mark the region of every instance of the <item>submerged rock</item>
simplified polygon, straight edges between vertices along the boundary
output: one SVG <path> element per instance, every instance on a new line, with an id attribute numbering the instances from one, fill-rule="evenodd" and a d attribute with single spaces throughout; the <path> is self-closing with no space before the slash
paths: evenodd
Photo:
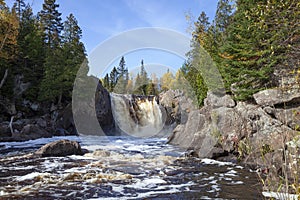
<path id="1" fill-rule="evenodd" d="M 80 144 L 79 143 L 75 141 L 65 140 L 58 140 L 60 141 L 55 141 L 47 144 L 43 146 L 38 150 L 34 153 L 37 155 L 39 155 L 43 157 L 58 157 L 72 155 L 83 155 L 84 153 L 84 152 L 81 148 Z"/>

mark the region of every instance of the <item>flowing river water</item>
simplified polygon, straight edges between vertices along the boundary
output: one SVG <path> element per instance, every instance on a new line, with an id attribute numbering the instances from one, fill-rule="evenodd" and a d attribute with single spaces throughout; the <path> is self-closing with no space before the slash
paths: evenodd
<path id="1" fill-rule="evenodd" d="M 62 199 L 97 199 L 101 200 L 110 199 L 114 200 L 125 199 L 157 199 L 161 200 L 174 199 L 261 199 L 261 186 L 256 174 L 236 164 L 228 162 L 220 162 L 208 159 L 199 159 L 185 156 L 185 150 L 166 144 L 167 140 L 163 130 L 165 116 L 155 97 L 127 95 L 122 95 L 111 93 L 111 100 L 112 108 L 115 124 L 125 136 L 91 136 L 85 135 L 77 136 L 46 138 L 24 142 L 0 143 L 0 199 L 39 199 L 43 200 Z M 58 139 L 68 139 L 77 141 L 90 152 L 82 156 L 52 157 L 45 158 L 37 157 L 32 153 L 45 144 Z"/>
<path id="2" fill-rule="evenodd" d="M 24 142 L 0 143 L 0 199 L 84 199 L 159 199 L 163 200 L 172 199 L 262 199 L 259 181 L 256 174 L 243 167 L 233 163 L 216 161 L 208 159 L 201 159 L 186 157 L 183 150 L 167 144 L 165 138 L 135 138 L 127 136 L 114 137 L 100 136 L 86 136 L 78 137 L 72 136 L 64 139 L 76 140 L 80 142 L 82 147 L 91 151 L 83 156 L 74 156 L 41 158 L 31 155 L 35 150 L 44 144 L 54 140 L 63 139 L 59 137 L 35 140 Z"/>

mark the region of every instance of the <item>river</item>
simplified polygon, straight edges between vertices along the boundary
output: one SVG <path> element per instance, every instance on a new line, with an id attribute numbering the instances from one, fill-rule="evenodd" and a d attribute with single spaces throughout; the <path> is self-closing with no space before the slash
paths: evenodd
<path id="1" fill-rule="evenodd" d="M 46 138 L 24 142 L 0 143 L 0 199 L 100 199 L 157 199 L 161 200 L 174 199 L 261 199 L 261 187 L 256 174 L 234 163 L 186 157 L 184 151 L 176 147 L 166 144 L 166 138 L 135 138 L 127 136 L 114 137 L 100 136 L 83 136 L 79 137 L 71 136 L 62 138 L 79 141 L 82 147 L 91 151 L 83 156 L 75 156 L 40 158 L 31 155 L 34 151 L 44 144 L 56 140 L 62 137 Z"/>

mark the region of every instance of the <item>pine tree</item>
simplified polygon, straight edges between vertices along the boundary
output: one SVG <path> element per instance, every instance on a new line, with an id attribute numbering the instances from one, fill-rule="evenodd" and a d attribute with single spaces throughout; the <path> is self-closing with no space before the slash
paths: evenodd
<path id="1" fill-rule="evenodd" d="M 118 73 L 116 67 L 114 67 L 110 73 L 110 78 L 109 76 L 110 82 L 110 92 L 114 91 L 114 89 L 118 81 Z"/>
<path id="2" fill-rule="evenodd" d="M 23 13 L 23 10 L 25 10 L 25 5 L 26 7 L 24 0 L 15 0 L 15 2 L 13 6 L 13 10 L 14 8 L 19 19 L 19 22 L 21 22 L 21 18 Z"/>
<path id="3" fill-rule="evenodd" d="M 195 24 L 195 30 L 193 33 L 193 37 L 191 42 L 192 50 L 187 54 L 188 58 L 187 62 L 182 66 L 181 70 L 183 74 L 184 78 L 188 80 L 190 87 L 187 87 L 187 92 L 190 97 L 196 96 L 198 104 L 201 106 L 208 90 L 206 83 L 217 85 L 213 82 L 214 78 L 213 72 L 211 72 L 212 68 L 211 63 L 207 63 L 212 59 L 208 56 L 208 52 L 213 52 L 212 48 L 214 48 L 212 34 L 212 29 L 210 25 L 209 20 L 205 12 L 201 12 L 200 16 Z M 205 81 L 203 77 L 207 78 L 205 83 Z M 210 80 L 207 79 L 211 76 Z M 212 86 L 211 89 L 214 88 L 214 86 Z"/>
<path id="4" fill-rule="evenodd" d="M 58 12 L 58 8 L 59 6 L 60 5 L 56 4 L 56 0 L 44 0 L 43 8 L 41 12 L 39 14 L 39 18 L 42 25 L 42 28 L 44 32 L 44 40 L 48 48 L 52 49 L 60 45 L 61 41 L 61 33 L 63 29 L 63 25 L 61 17 L 61 13 Z"/>
<path id="5" fill-rule="evenodd" d="M 147 85 L 149 84 L 149 80 L 148 75 L 145 68 L 144 63 L 144 62 L 145 61 L 141 60 L 140 78 L 140 86 L 139 86 L 141 91 L 143 95 L 146 95 L 147 93 Z"/>
<path id="6" fill-rule="evenodd" d="M 232 14 L 232 5 L 230 5 L 230 0 L 219 0 L 218 5 L 217 3 L 217 8 L 215 18 L 214 20 L 215 26 L 219 33 L 220 32 L 224 32 L 230 23 L 230 19 Z"/>
<path id="7" fill-rule="evenodd" d="M 197 43 L 198 44 L 203 47 L 205 47 L 205 40 L 210 23 L 209 24 L 209 19 L 206 14 L 205 12 L 201 12 L 200 16 L 198 18 L 197 22 L 195 24 L 195 31 L 193 31 L 193 42 Z"/>
<path id="8" fill-rule="evenodd" d="M 110 87 L 109 76 L 107 73 L 103 79 L 102 83 L 104 88 L 106 88 L 107 90 L 111 89 L 108 87 Z"/>
<path id="9" fill-rule="evenodd" d="M 15 64 L 18 68 L 17 73 L 24 75 L 24 82 L 31 82 L 29 89 L 25 93 L 25 98 L 32 100 L 36 100 L 37 95 L 38 97 L 39 84 L 43 76 L 44 70 L 43 66 L 45 58 L 43 44 L 42 33 L 38 26 L 38 22 L 36 18 L 33 14 L 32 9 L 29 4 L 24 7 L 21 7 L 18 12 L 22 14 L 19 18 L 20 21 L 19 32 L 17 41 L 18 45 L 18 50 L 17 59 Z"/>
<path id="10" fill-rule="evenodd" d="M 144 93 L 142 89 L 142 81 L 140 73 L 141 72 L 137 73 L 134 83 L 134 89 L 133 93 L 135 94 L 139 94 L 139 95 L 143 94 L 144 96 Z"/>
<path id="11" fill-rule="evenodd" d="M 82 32 L 75 17 L 72 14 L 67 17 L 67 19 L 64 24 L 65 29 L 63 30 L 64 38 L 62 45 L 57 47 L 50 52 L 48 52 L 45 65 L 45 75 L 44 79 L 42 83 L 41 92 L 41 98 L 44 99 L 53 101 L 57 100 L 59 106 L 63 101 L 70 100 L 74 82 L 78 70 L 85 59 L 85 49 L 83 44 L 80 40 L 81 38 Z"/>
<path id="12" fill-rule="evenodd" d="M 73 88 L 73 83 L 76 77 L 78 70 L 86 58 L 85 49 L 84 45 L 81 41 L 82 35 L 82 31 L 78 24 L 77 20 L 76 19 L 73 14 L 70 14 L 64 23 L 63 36 L 63 42 L 62 46 L 64 61 L 63 69 L 64 69 L 63 77 L 62 79 L 64 80 L 63 85 L 64 91 L 63 95 L 67 98 L 71 98 L 71 92 Z"/>
<path id="13" fill-rule="evenodd" d="M 264 46 L 264 40 L 268 40 L 267 33 L 265 29 L 260 29 L 255 24 L 259 23 L 258 18 L 259 13 L 253 12 L 261 1 L 255 0 L 250 1 L 240 0 L 237 3 L 237 10 L 234 15 L 231 23 L 227 29 L 227 35 L 225 43 L 221 48 L 222 64 L 222 71 L 227 90 L 233 92 L 237 100 L 246 100 L 251 98 L 252 94 L 264 88 L 268 87 L 270 76 L 272 72 L 272 65 L 277 62 L 270 53 L 267 46 Z"/>
<path id="14" fill-rule="evenodd" d="M 128 80 L 128 71 L 126 67 L 124 56 L 122 56 L 120 60 L 119 65 L 117 69 L 118 76 L 117 87 L 115 88 L 115 92 L 118 93 L 122 94 L 126 93 L 126 88 Z"/>

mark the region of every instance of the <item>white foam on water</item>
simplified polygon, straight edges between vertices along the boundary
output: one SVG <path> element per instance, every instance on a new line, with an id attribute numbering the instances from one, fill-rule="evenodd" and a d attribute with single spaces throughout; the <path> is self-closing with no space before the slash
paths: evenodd
<path id="1" fill-rule="evenodd" d="M 199 198 L 201 199 L 199 200 L 211 200 L 213 199 L 207 196 L 203 196 Z"/>
<path id="2" fill-rule="evenodd" d="M 237 185 L 244 184 L 244 182 L 242 181 L 232 181 L 231 184 L 233 185 Z"/>
<path id="3" fill-rule="evenodd" d="M 34 172 L 30 173 L 26 175 L 18 177 L 17 176 L 17 181 L 31 180 L 39 176 L 43 176 L 52 175 L 49 173 L 45 173 Z"/>
<path id="4" fill-rule="evenodd" d="M 14 170 L 28 170 L 36 168 L 36 166 L 14 166 L 16 167 L 12 166 L 8 166 L 4 167 L 0 166 L 0 169 L 3 173 L 5 170 L 5 172 L 9 170 L 11 171 Z"/>
<path id="5" fill-rule="evenodd" d="M 92 198 L 88 200 L 118 200 L 137 199 L 146 198 L 151 196 L 152 195 L 168 194 L 177 193 L 183 191 L 189 191 L 189 187 L 195 184 L 192 182 L 188 182 L 188 183 L 176 185 L 161 185 L 156 188 L 152 189 L 152 191 L 150 191 L 142 193 L 138 193 L 136 197 L 124 196 L 126 197 L 108 197 Z M 124 186 L 120 186 L 120 188 L 113 187 L 114 189 L 114 191 L 121 191 L 123 187 Z M 129 185 L 130 186 L 125 186 L 127 187 L 131 186 Z M 157 180 L 156 180 L 156 181 L 160 182 Z M 153 181 L 155 182 L 154 179 Z M 149 189 L 148 187 L 147 189 Z"/>
<path id="6" fill-rule="evenodd" d="M 240 166 L 235 166 L 236 169 L 244 169 L 244 167 Z"/>
<path id="7" fill-rule="evenodd" d="M 67 156 L 72 159 L 85 160 L 97 160 L 97 159 L 91 156 L 86 156 L 74 155 L 70 155 L 72 156 Z"/>
<path id="8" fill-rule="evenodd" d="M 87 170 L 79 167 L 72 167 L 74 168 L 67 169 L 63 172 L 68 173 L 75 173 L 73 172 L 80 173 L 87 173 Z M 70 174 L 66 174 L 64 175 L 68 175 Z"/>
<path id="9" fill-rule="evenodd" d="M 0 192 L 0 196 L 4 196 L 9 194 L 7 193 L 2 190 Z"/>
<path id="10" fill-rule="evenodd" d="M 63 168 L 63 163 L 59 162 L 56 160 L 52 161 L 46 160 L 41 164 L 46 168 L 45 171 L 51 171 L 57 168 Z"/>
<path id="11" fill-rule="evenodd" d="M 202 180 L 209 181 L 210 180 L 214 180 L 215 178 L 215 176 L 211 176 L 207 178 L 203 178 Z"/>
<path id="12" fill-rule="evenodd" d="M 132 185 L 130 185 L 130 187 L 137 188 L 141 188 L 141 189 L 145 188 L 154 187 L 159 184 L 167 184 L 167 182 L 162 179 L 161 179 L 157 177 L 158 178 L 145 179 L 141 181 L 139 181 L 136 183 Z"/>
<path id="13" fill-rule="evenodd" d="M 210 193 L 214 193 L 217 192 L 221 190 L 219 186 L 220 185 L 212 185 L 211 187 L 212 189 L 206 192 Z"/>
<path id="14" fill-rule="evenodd" d="M 237 171 L 233 170 L 231 170 L 227 172 L 226 171 L 225 176 L 230 176 L 234 177 L 238 176 L 237 173 Z"/>
<path id="15" fill-rule="evenodd" d="M 217 165 L 221 166 L 232 165 L 234 164 L 230 162 L 225 162 L 217 161 L 212 159 L 204 158 L 206 159 L 202 159 L 201 162 L 205 164 Z"/>

